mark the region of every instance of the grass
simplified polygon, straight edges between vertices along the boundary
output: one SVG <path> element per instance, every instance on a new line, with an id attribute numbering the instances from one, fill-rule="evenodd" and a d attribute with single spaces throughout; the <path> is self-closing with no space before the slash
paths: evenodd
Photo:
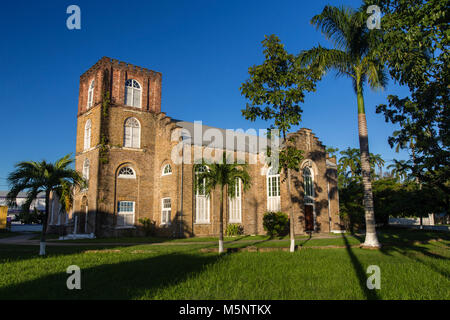
<path id="1" fill-rule="evenodd" d="M 225 254 L 199 252 L 202 247 L 217 247 L 215 243 L 209 244 L 161 245 L 137 244 L 125 247 L 109 245 L 49 246 L 47 258 L 37 257 L 37 246 L 26 246 L 0 245 L 0 299 L 263 299 L 450 299 L 450 238 L 449 234 L 426 231 L 387 229 L 380 233 L 380 239 L 385 245 L 382 250 L 366 250 L 350 246 L 361 242 L 359 236 L 347 236 L 331 239 L 298 239 L 297 244 L 302 244 L 301 249 L 294 253 L 280 251 L 264 252 L 240 252 Z M 82 269 L 82 290 L 67 290 L 66 285 L 67 276 L 66 268 L 74 263 Z M 366 289 L 367 271 L 369 265 L 378 265 L 381 270 L 381 289 L 375 291 Z M 258 246 L 285 245 L 285 241 L 263 241 Z M 343 246 L 341 248 L 310 248 L 327 245 Z M 237 241 L 226 246 L 246 245 Z"/>

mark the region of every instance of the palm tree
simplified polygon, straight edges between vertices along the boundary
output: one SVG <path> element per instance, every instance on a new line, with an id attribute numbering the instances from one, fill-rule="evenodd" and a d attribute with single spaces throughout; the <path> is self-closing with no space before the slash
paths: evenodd
<path id="1" fill-rule="evenodd" d="M 361 157 L 361 165 L 364 190 L 364 202 L 366 226 L 366 236 L 363 246 L 370 247 L 381 247 L 376 234 L 372 189 L 370 174 L 370 167 L 367 122 L 366 121 L 363 90 L 366 80 L 372 89 L 383 88 L 387 82 L 387 75 L 383 63 L 378 57 L 376 47 L 378 43 L 377 39 L 379 35 L 376 30 L 369 30 L 366 26 L 367 14 L 363 11 L 356 11 L 350 8 L 326 6 L 320 14 L 313 17 L 311 21 L 334 45 L 333 50 L 318 46 L 302 52 L 299 57 L 301 62 L 306 65 L 317 68 L 323 74 L 330 70 L 337 71 L 337 76 L 347 76 L 352 80 L 357 99 L 358 113 L 358 128 Z"/>
<path id="2" fill-rule="evenodd" d="M 204 170 L 195 170 L 199 172 L 195 180 L 195 190 L 201 190 L 204 194 L 209 196 L 213 190 L 220 187 L 220 205 L 219 228 L 219 253 L 223 253 L 224 249 L 223 244 L 223 222 L 224 202 L 225 190 L 230 198 L 234 198 L 236 195 L 236 187 L 240 180 L 242 184 L 242 190 L 247 191 L 251 185 L 251 178 L 247 170 L 247 164 L 227 163 L 226 154 L 223 152 L 222 162 L 217 163 L 207 164 L 203 159 L 202 164 L 196 164 L 196 169 L 201 167 L 208 169 Z"/>
<path id="3" fill-rule="evenodd" d="M 49 199 L 51 191 L 56 193 L 54 194 L 59 194 L 64 208 L 67 208 L 68 199 L 70 198 L 67 193 L 74 187 L 83 187 L 86 182 L 77 171 L 69 167 L 74 161 L 69 154 L 53 163 L 49 163 L 44 160 L 40 162 L 31 161 L 21 162 L 15 165 L 16 170 L 10 173 L 8 177 L 8 182 L 11 187 L 7 197 L 10 204 L 15 204 L 16 196 L 22 191 L 27 191 L 27 199 L 22 208 L 27 211 L 32 203 L 40 192 L 45 192 L 45 213 L 44 217 L 40 243 L 40 255 L 45 255 L 45 244 L 49 209 Z"/>
<path id="4" fill-rule="evenodd" d="M 339 168 L 341 172 L 345 173 L 347 176 L 347 171 L 354 179 L 358 172 L 358 171 L 360 167 L 360 155 L 357 149 L 352 148 L 348 148 L 340 152 L 339 164 Z"/>
<path id="5" fill-rule="evenodd" d="M 399 160 L 393 159 L 393 163 L 387 166 L 387 170 L 391 170 L 392 177 L 393 176 L 401 181 L 405 181 L 408 177 L 407 170 L 406 172 L 406 167 L 407 161 L 403 160 Z"/>

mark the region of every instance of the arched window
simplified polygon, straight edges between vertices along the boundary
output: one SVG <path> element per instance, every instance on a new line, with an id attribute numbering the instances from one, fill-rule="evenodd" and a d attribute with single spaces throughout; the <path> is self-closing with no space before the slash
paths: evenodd
<path id="1" fill-rule="evenodd" d="M 139 121 L 135 118 L 129 118 L 125 121 L 124 128 L 124 147 L 135 148 L 140 148 L 140 125 Z"/>
<path id="2" fill-rule="evenodd" d="M 309 167 L 305 167 L 303 170 L 304 189 L 304 193 L 305 203 L 313 203 L 314 199 L 314 190 L 313 179 L 311 171 Z"/>
<path id="3" fill-rule="evenodd" d="M 172 174 L 172 169 L 170 165 L 171 164 L 166 164 L 163 168 L 162 174 L 163 176 Z"/>
<path id="4" fill-rule="evenodd" d="M 92 120 L 88 119 L 85 125 L 84 134 L 84 150 L 86 150 L 90 148 L 91 144 L 91 121 Z"/>
<path id="5" fill-rule="evenodd" d="M 118 177 L 121 178 L 135 179 L 136 177 L 135 171 L 130 167 L 123 167 L 119 170 Z"/>
<path id="6" fill-rule="evenodd" d="M 89 109 L 93 104 L 93 98 L 94 92 L 95 82 L 96 81 L 92 80 L 89 87 L 88 92 L 87 108 Z"/>
<path id="7" fill-rule="evenodd" d="M 89 159 L 86 158 L 84 161 L 83 166 L 82 172 L 82 176 L 86 181 L 86 189 L 88 188 L 89 176 L 90 164 Z"/>
<path id="8" fill-rule="evenodd" d="M 271 167 L 268 171 L 267 176 L 267 205 L 268 211 L 272 212 L 276 212 L 281 210 L 280 187 L 280 174 L 277 172 Z"/>
<path id="9" fill-rule="evenodd" d="M 205 187 L 206 183 L 206 179 L 203 179 L 199 188 L 197 188 L 196 195 L 196 223 L 210 223 L 210 199 L 206 192 Z M 201 173 L 206 172 L 207 168 L 204 166 L 199 166 L 196 170 L 196 175 Z"/>
<path id="10" fill-rule="evenodd" d="M 136 108 L 141 108 L 141 96 L 142 90 L 140 85 L 136 80 L 132 79 L 128 79 L 125 84 L 125 104 L 129 106 L 138 107 Z"/>

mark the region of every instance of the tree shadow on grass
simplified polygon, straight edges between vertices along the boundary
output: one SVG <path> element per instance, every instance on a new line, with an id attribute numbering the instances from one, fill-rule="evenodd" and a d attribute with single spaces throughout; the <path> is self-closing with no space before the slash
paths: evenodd
<path id="1" fill-rule="evenodd" d="M 367 288 L 367 276 L 366 271 L 363 267 L 354 253 L 347 239 L 343 234 L 342 237 L 345 244 L 346 250 L 349 256 L 357 277 L 362 291 L 367 300 L 375 300 L 380 299 L 380 298 L 375 290 L 376 289 L 371 290 Z"/>
<path id="2" fill-rule="evenodd" d="M 389 251 L 390 252 L 397 252 L 406 257 L 412 260 L 420 263 L 445 277 L 450 279 L 450 271 L 446 270 L 440 268 L 431 263 L 419 258 L 420 255 L 422 255 L 429 258 L 443 260 L 450 260 L 450 258 L 440 255 L 436 253 L 432 252 L 427 248 L 416 245 L 404 246 L 394 246 L 382 248 L 381 252 L 385 254 L 390 255 Z"/>
<path id="3" fill-rule="evenodd" d="M 306 243 L 312 239 L 312 232 L 308 232 L 309 236 L 308 238 L 299 244 L 299 247 L 303 247 Z"/>
<path id="4" fill-rule="evenodd" d="M 46 250 L 47 256 L 39 256 L 39 245 L 23 245 L 9 244 L 7 245 L 0 245 L 0 264 L 6 261 L 11 262 L 34 259 L 37 258 L 45 259 L 50 257 L 71 255 L 76 254 L 82 253 L 87 250 L 113 250 L 125 248 L 127 246 L 122 246 L 118 247 L 110 245 L 90 245 L 82 246 L 84 245 L 76 246 L 71 245 L 65 246 L 47 246 Z M 134 246 L 137 244 L 129 245 L 130 246 Z"/>
<path id="5" fill-rule="evenodd" d="M 127 299 L 140 298 L 144 296 L 151 298 L 159 290 L 178 284 L 191 276 L 202 272 L 206 266 L 215 263 L 222 258 L 215 254 L 206 255 L 178 253 L 169 253 L 140 259 L 136 259 L 110 264 L 104 264 L 84 269 L 81 264 L 81 290 L 68 290 L 66 284 L 69 274 L 62 272 L 46 276 L 36 279 L 0 288 L 0 299 Z M 191 298 L 186 295 L 186 299 Z"/>

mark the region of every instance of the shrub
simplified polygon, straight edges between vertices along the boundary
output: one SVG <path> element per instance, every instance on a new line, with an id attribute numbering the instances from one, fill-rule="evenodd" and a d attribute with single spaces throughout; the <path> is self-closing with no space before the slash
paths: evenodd
<path id="1" fill-rule="evenodd" d="M 37 208 L 35 208 L 31 211 L 32 210 L 23 210 L 18 214 L 16 214 L 16 219 L 20 221 L 21 223 L 26 224 L 31 224 L 35 223 L 38 224 L 42 224 L 44 219 L 44 213 L 37 210 Z"/>
<path id="2" fill-rule="evenodd" d="M 268 235 L 272 237 L 277 236 L 283 236 L 287 234 L 289 230 L 289 221 L 288 217 L 285 213 L 281 212 L 265 212 L 263 219 L 263 226 Z"/>
<path id="3" fill-rule="evenodd" d="M 244 230 L 243 231 L 243 227 L 239 224 L 228 224 L 225 232 L 226 236 L 233 236 L 242 235 Z"/>
<path id="4" fill-rule="evenodd" d="M 146 236 L 154 236 L 156 232 L 156 223 L 155 221 L 148 218 L 140 218 L 139 221 L 142 225 L 142 227 Z"/>

